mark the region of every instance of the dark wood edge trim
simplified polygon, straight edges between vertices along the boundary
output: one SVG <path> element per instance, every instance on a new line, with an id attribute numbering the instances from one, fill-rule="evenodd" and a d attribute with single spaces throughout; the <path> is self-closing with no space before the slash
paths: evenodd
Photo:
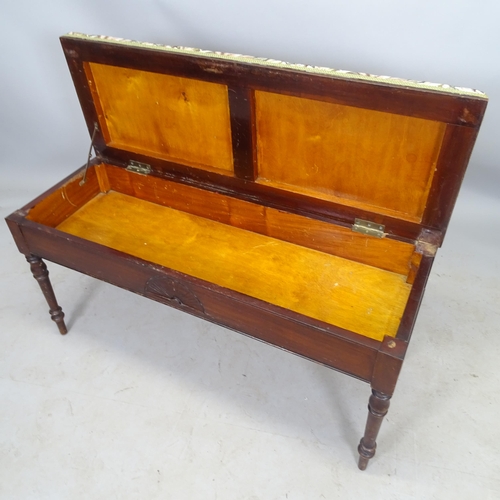
<path id="1" fill-rule="evenodd" d="M 409 343 L 414 326 L 424 293 L 425 289 L 432 266 L 434 260 L 433 256 L 424 255 L 422 259 L 411 291 L 403 315 L 396 337 L 396 339 L 404 342 Z"/>
<path id="2" fill-rule="evenodd" d="M 29 255 L 30 251 L 27 243 L 22 232 L 21 226 L 24 220 L 25 220 L 21 211 L 17 211 L 4 218 L 7 224 L 19 251 L 20 252 L 25 255 Z"/>
<path id="3" fill-rule="evenodd" d="M 197 310 L 192 308 L 182 310 L 252 337 L 358 378 L 366 382 L 370 381 L 375 360 L 381 343 L 353 333 L 330 327 L 324 328 L 321 322 L 311 321 L 297 314 L 292 314 L 277 307 L 252 298 L 147 262 L 102 246 L 26 220 L 25 233 L 33 252 L 45 259 L 94 277 L 141 295 L 146 294 L 145 283 L 153 276 L 167 276 L 186 284 L 203 300 L 204 309 Z M 308 338 L 315 338 L 314 348 L 310 350 L 303 341 Z M 244 328 L 240 320 L 247 317 Z M 273 339 L 280 339 L 278 344 Z"/>
<path id="4" fill-rule="evenodd" d="M 406 342 L 386 336 L 377 355 L 374 366 L 372 377 L 370 384 L 373 390 L 380 392 L 388 396 L 392 396 L 394 392 L 403 362 L 407 346 Z"/>
<path id="5" fill-rule="evenodd" d="M 87 72 L 91 70 L 85 65 L 86 61 L 80 59 L 76 50 L 66 48 L 63 38 L 61 39 L 66 59 L 75 88 L 83 113 L 86 124 L 89 132 L 89 136 L 92 137 L 94 129 L 94 124 L 98 123 L 99 128 L 94 138 L 94 146 L 97 152 L 106 147 L 106 141 L 104 136 L 103 129 L 107 134 L 107 125 L 100 122 L 98 109 L 100 109 L 100 103 L 94 102 L 94 95 L 89 85 Z"/>
<path id="6" fill-rule="evenodd" d="M 232 145 L 234 168 L 234 172 L 237 178 L 253 181 L 256 179 L 256 157 L 254 143 L 255 143 L 254 102 L 254 93 L 249 89 L 238 87 L 228 87 L 228 97 L 230 114 Z"/>
<path id="7" fill-rule="evenodd" d="M 422 225 L 440 230 L 444 238 L 461 185 L 477 135 L 478 130 L 454 125 L 447 125 L 442 145 L 430 191 L 426 208 L 423 216 Z"/>
<path id="8" fill-rule="evenodd" d="M 244 62 L 173 53 L 140 47 L 128 46 L 92 40 L 85 40 L 68 37 L 61 37 L 61 42 L 68 60 L 88 61 L 203 80 L 231 86 L 244 86 L 251 89 L 290 94 L 308 98 L 324 100 L 341 104 L 456 124 L 475 127 L 479 125 L 486 100 L 479 97 L 448 94 L 425 89 L 395 86 L 384 83 L 345 79 L 333 76 L 306 73 L 291 69 L 259 66 Z"/>
<path id="9" fill-rule="evenodd" d="M 420 254 L 420 258 L 424 255 L 432 257 L 436 255 L 437 251 L 443 240 L 443 235 L 440 231 L 423 228 L 417 240 L 415 250 L 416 248 L 416 253 Z"/>
<path id="10" fill-rule="evenodd" d="M 369 383 L 371 382 L 371 378 L 363 375 L 360 370 L 351 370 L 343 369 L 333 365 L 307 356 L 283 347 L 277 345 L 267 340 L 245 332 L 218 322 L 213 321 L 211 322 L 222 327 L 238 333 L 257 341 L 261 342 L 272 347 L 294 355 L 312 362 L 316 363 L 325 367 L 347 375 L 364 382 Z M 373 368 L 372 367 L 375 361 L 373 361 L 370 366 L 364 370 L 368 373 L 373 373 Z M 377 355 L 372 355 L 375 360 Z M 202 319 L 206 319 L 203 316 Z M 370 354 L 374 354 L 371 351 Z"/>
<path id="11" fill-rule="evenodd" d="M 323 331 L 347 341 L 373 349 L 378 350 L 381 342 L 303 315 L 262 301 L 257 299 L 203 280 L 195 278 L 180 272 L 166 268 L 162 266 L 130 255 L 58 230 L 23 218 L 21 226 L 33 230 L 41 232 L 54 239 L 62 239 L 90 251 L 94 254 L 100 253 L 105 255 L 109 255 L 118 260 L 133 262 L 160 272 L 165 272 L 177 276 L 185 282 L 231 297 L 237 301 L 248 303 L 258 309 L 271 312 L 275 315 L 290 319 L 298 323 Z"/>

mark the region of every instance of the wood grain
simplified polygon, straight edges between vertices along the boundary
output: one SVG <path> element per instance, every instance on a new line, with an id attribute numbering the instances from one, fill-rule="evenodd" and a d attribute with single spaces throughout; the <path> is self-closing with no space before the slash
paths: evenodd
<path id="1" fill-rule="evenodd" d="M 79 186 L 80 174 L 66 184 L 55 190 L 44 199 L 39 200 L 30 210 L 28 218 L 54 228 L 67 217 L 100 192 L 105 193 L 112 190 L 148 201 L 244 229 L 330 254 L 342 257 L 403 275 L 407 275 L 415 265 L 414 260 L 415 245 L 388 238 L 379 239 L 357 233 L 348 228 L 275 209 L 216 193 L 152 176 L 139 175 L 121 168 L 103 164 L 91 166 L 88 172 L 88 181 L 84 186 Z"/>
<path id="2" fill-rule="evenodd" d="M 191 307 L 189 313 L 232 329 L 356 377 L 367 382 L 371 380 L 374 363 L 381 346 L 380 342 L 298 314 L 277 307 L 213 284 L 202 281 L 170 269 L 162 268 L 129 255 L 39 224 L 28 220 L 23 220 L 23 233 L 32 251 L 46 259 L 136 293 L 144 295 L 145 284 L 152 278 L 169 277 L 187 284 L 201 301 L 206 314 L 202 315 Z"/>
<path id="3" fill-rule="evenodd" d="M 88 83 L 98 104 L 96 108 L 101 126 L 109 146 L 168 160 L 174 160 L 191 166 L 233 172 L 233 164 L 230 121 L 227 86 L 219 84 L 121 67 L 89 63 L 86 72 L 91 75 Z"/>
<path id="4" fill-rule="evenodd" d="M 443 146 L 438 160 L 436 173 L 430 192 L 429 201 L 422 221 L 425 226 L 439 227 L 444 236 L 447 229 L 447 222 L 450 218 L 462 183 L 472 150 L 477 136 L 477 132 L 467 127 L 448 125 L 443 140 Z"/>
<path id="5" fill-rule="evenodd" d="M 357 233 L 348 228 L 260 205 L 217 193 L 152 176 L 139 175 L 111 165 L 105 165 L 112 190 L 133 196 L 172 208 L 244 229 L 359 262 L 404 275 L 408 274 L 411 267 L 410 262 L 415 249 L 415 245 L 387 238 L 379 239 Z"/>
<path id="6" fill-rule="evenodd" d="M 109 191 L 110 189 L 110 185 L 109 178 L 108 178 L 106 166 L 103 164 L 99 164 L 94 166 L 97 177 L 99 186 L 101 192 L 105 193 Z"/>
<path id="7" fill-rule="evenodd" d="M 100 192 L 100 188 L 94 167 L 93 166 L 87 170 L 86 183 L 80 187 L 80 182 L 83 176 L 83 172 L 81 171 L 62 186 L 37 202 L 30 210 L 27 216 L 27 219 L 39 222 L 51 227 L 55 227 L 72 214 L 96 195 Z"/>
<path id="8" fill-rule="evenodd" d="M 256 91 L 255 96 L 259 181 L 268 184 L 361 208 L 417 222 L 422 218 L 445 128 L 443 123 L 376 111 L 266 92 Z"/>
<path id="9" fill-rule="evenodd" d="M 105 124 L 101 123 L 102 133 L 97 134 L 96 145 L 99 155 L 116 163 L 126 163 L 130 158 L 150 163 L 156 171 L 181 181 L 202 182 L 213 190 L 219 190 L 240 197 L 258 198 L 261 204 L 275 206 L 279 203 L 284 209 L 329 219 L 333 218 L 351 224 L 356 216 L 384 224 L 389 234 L 408 240 L 418 237 L 421 223 L 445 233 L 457 192 L 456 185 L 467 162 L 467 155 L 459 152 L 470 152 L 487 105 L 487 98 L 457 95 L 425 89 L 409 88 L 390 85 L 390 81 L 369 82 L 305 73 L 285 68 L 272 68 L 234 61 L 200 57 L 195 54 L 182 54 L 153 50 L 146 47 L 120 45 L 99 40 L 84 40 L 69 36 L 61 40 L 90 133 L 102 114 L 100 103 L 92 89 L 92 76 L 86 77 L 85 68 L 92 64 L 129 68 L 135 71 L 201 81 L 234 89 L 243 89 L 251 95 L 254 91 L 272 93 L 342 106 L 456 125 L 458 129 L 471 129 L 470 133 L 454 134 L 454 141 L 445 141 L 432 187 L 428 197 L 427 210 L 423 217 L 378 208 L 360 200 L 354 201 L 343 193 L 337 198 L 335 193 L 328 195 L 328 199 L 318 199 L 318 191 L 309 191 L 300 195 L 298 186 L 293 193 L 287 184 L 281 184 L 277 187 L 249 182 L 249 136 L 239 134 L 249 122 L 236 105 L 230 112 L 231 122 L 234 126 L 233 144 L 235 161 L 241 169 L 236 173 L 243 178 L 217 174 L 227 172 L 206 167 L 195 168 L 175 159 L 163 159 L 146 152 L 142 155 L 111 146 L 103 138 L 107 133 Z M 439 168 L 443 165 L 457 165 L 440 175 Z M 246 145 L 242 147 L 235 142 L 243 137 Z M 397 198 L 399 190 L 393 190 Z M 375 183 L 373 192 L 379 188 Z M 256 146 L 254 137 L 251 145 Z"/>
<path id="10" fill-rule="evenodd" d="M 81 237 L 204 280 L 366 336 L 380 341 L 384 335 L 395 335 L 411 288 L 403 276 L 229 226 L 114 192 L 99 195 L 68 219 L 58 226 L 59 230 Z"/>

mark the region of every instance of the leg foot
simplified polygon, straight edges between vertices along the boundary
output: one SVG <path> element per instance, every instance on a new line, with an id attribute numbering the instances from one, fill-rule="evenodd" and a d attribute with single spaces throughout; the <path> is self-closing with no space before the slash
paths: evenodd
<path id="1" fill-rule="evenodd" d="M 49 278 L 49 274 L 46 266 L 42 259 L 33 255 L 27 255 L 26 258 L 30 266 L 33 276 L 37 281 L 42 291 L 49 306 L 49 310 L 51 318 L 57 325 L 60 333 L 64 335 L 68 332 L 64 321 L 64 314 L 61 307 L 58 304 L 51 284 Z"/>
<path id="2" fill-rule="evenodd" d="M 372 390 L 372 394 L 370 397 L 368 409 L 369 409 L 368 417 L 365 430 L 365 433 L 358 446 L 359 458 L 358 466 L 360 470 L 365 470 L 368 464 L 368 461 L 375 455 L 376 449 L 376 439 L 384 417 L 387 414 L 390 403 L 391 396 L 374 390 Z"/>

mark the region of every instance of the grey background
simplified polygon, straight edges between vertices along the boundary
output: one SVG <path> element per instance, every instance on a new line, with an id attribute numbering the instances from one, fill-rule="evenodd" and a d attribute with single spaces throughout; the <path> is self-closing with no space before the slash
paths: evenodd
<path id="1" fill-rule="evenodd" d="M 282 60 L 477 88 L 487 93 L 491 100 L 465 183 L 496 197 L 499 176 L 497 146 L 498 140 L 497 124 L 500 120 L 500 30 L 498 24 L 500 5 L 496 0 L 473 1 L 391 0 L 310 1 L 258 0 L 250 2 L 229 2 L 213 0 L 185 0 L 178 2 L 163 0 L 126 1 L 114 0 L 53 0 L 46 2 L 19 0 L 3 0 L 0 21 L 1 51 L 0 136 L 2 184 L 38 182 L 45 177 L 47 186 L 84 162 L 89 138 L 57 37 L 70 31 L 109 35 L 146 41 L 271 57 Z"/>

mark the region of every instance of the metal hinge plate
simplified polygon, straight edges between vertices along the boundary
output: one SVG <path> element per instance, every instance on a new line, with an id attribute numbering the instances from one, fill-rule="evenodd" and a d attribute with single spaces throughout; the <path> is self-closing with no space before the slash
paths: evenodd
<path id="1" fill-rule="evenodd" d="M 352 228 L 353 231 L 372 236 L 379 238 L 383 238 L 385 235 L 385 226 L 383 225 L 361 219 L 356 218 Z"/>
<path id="2" fill-rule="evenodd" d="M 147 175 L 151 173 L 152 169 L 150 165 L 136 161 L 130 160 L 126 168 L 126 170 L 136 173 Z"/>

